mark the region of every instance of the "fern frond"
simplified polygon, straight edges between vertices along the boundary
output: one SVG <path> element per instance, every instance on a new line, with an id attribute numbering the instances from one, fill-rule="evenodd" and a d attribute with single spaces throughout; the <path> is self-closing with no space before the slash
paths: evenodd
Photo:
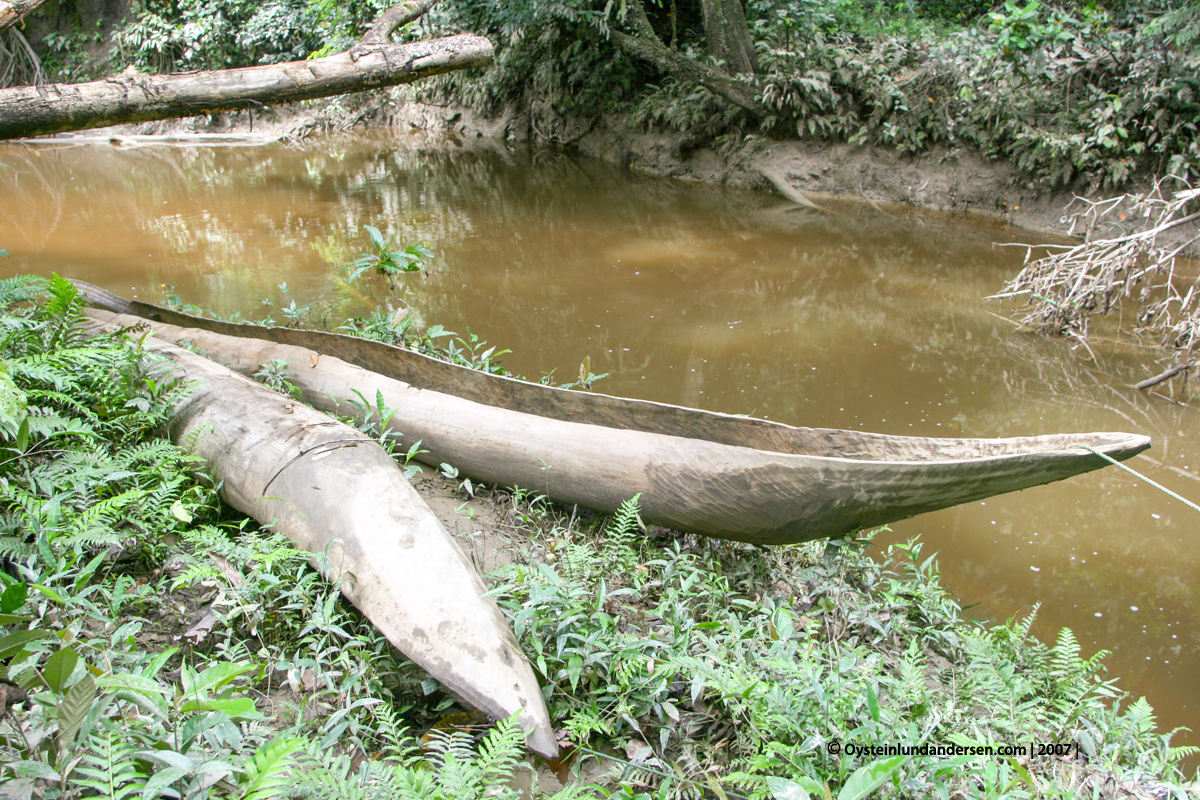
<path id="1" fill-rule="evenodd" d="M 45 314 L 50 324 L 49 330 L 50 336 L 46 344 L 46 350 L 55 350 L 65 347 L 70 347 L 86 335 L 79 327 L 84 318 L 83 310 L 86 306 L 86 298 L 68 279 L 55 275 L 49 281 L 47 287 L 48 296 L 43 306 Z"/>
<path id="2" fill-rule="evenodd" d="M 1141 697 L 1128 708 L 1124 716 L 1126 721 L 1139 736 L 1153 731 L 1156 724 L 1156 718 L 1152 708 L 1145 697 Z"/>
<path id="3" fill-rule="evenodd" d="M 282 794 L 281 789 L 290 784 L 291 771 L 297 766 L 292 754 L 303 745 L 303 740 L 299 738 L 291 738 L 278 740 L 260 747 L 246 766 L 245 780 L 246 784 L 243 800 L 269 800 Z"/>
<path id="4" fill-rule="evenodd" d="M 1084 664 L 1080 656 L 1081 648 L 1079 643 L 1070 628 L 1063 628 L 1060 632 L 1055 645 L 1051 648 L 1050 655 L 1051 676 L 1059 680 L 1073 678 L 1079 674 Z"/>
<path id="5" fill-rule="evenodd" d="M 76 772 L 84 776 L 75 780 L 79 785 L 94 789 L 103 797 L 115 800 L 125 800 L 133 797 L 145 787 L 147 776 L 140 771 L 134 758 L 134 747 L 127 743 L 118 741 L 113 730 L 109 729 L 102 734 L 89 738 L 88 747 Z"/>
<path id="6" fill-rule="evenodd" d="M 449 731 L 435 730 L 430 733 L 427 743 L 429 754 L 426 759 L 434 766 L 437 776 L 437 783 L 445 795 L 452 797 L 464 796 L 469 797 L 475 795 L 482 786 L 482 773 L 475 762 L 471 735 L 463 731 Z"/>
<path id="7" fill-rule="evenodd" d="M 1029 637 L 1030 631 L 1036 619 L 1040 607 L 1040 603 L 1036 603 L 1023 620 L 1010 626 L 1013 632 L 1015 640 L 1015 644 L 1021 644 Z"/>
<path id="8" fill-rule="evenodd" d="M 605 529 L 604 542 L 600 550 L 600 561 L 609 575 L 619 578 L 625 575 L 637 565 L 638 554 L 634 547 L 637 536 L 645 526 L 640 517 L 639 493 L 622 504 Z"/>
<path id="9" fill-rule="evenodd" d="M 476 767 L 480 772 L 484 785 L 498 785 L 507 783 L 511 779 L 524 745 L 524 732 L 517 723 L 516 714 L 500 721 L 484 738 L 479 746 Z"/>
<path id="10" fill-rule="evenodd" d="M 36 553 L 37 549 L 34 544 L 26 542 L 22 538 L 7 536 L 0 536 L 0 558 L 15 560 L 20 560 Z"/>
<path id="11" fill-rule="evenodd" d="M 632 537 L 644 526 L 640 517 L 640 492 L 631 498 L 623 502 L 607 527 L 606 532 L 608 536 L 619 537 Z"/>
<path id="12" fill-rule="evenodd" d="M 85 529 L 94 527 L 100 524 L 111 524 L 121 517 L 125 508 L 149 494 L 148 490 L 138 489 L 130 489 L 94 505 L 84 511 L 77 520 L 77 526 Z"/>
<path id="13" fill-rule="evenodd" d="M 13 277 L 0 279 L 0 308 L 7 309 L 16 304 L 26 302 L 40 297 L 46 293 L 46 280 L 40 277 L 28 275 L 20 275 Z"/>
<path id="14" fill-rule="evenodd" d="M 173 465 L 186 461 L 191 461 L 194 457 L 188 456 L 176 446 L 167 440 L 152 440 L 126 449 L 122 455 L 125 465 L 164 463 Z"/>
<path id="15" fill-rule="evenodd" d="M 419 747 L 415 739 L 409 735 L 408 731 L 390 704 L 382 703 L 372 707 L 371 714 L 375 718 L 377 738 L 381 740 L 382 750 L 387 758 L 409 765 L 419 758 Z"/>
<path id="16" fill-rule="evenodd" d="M 55 391 L 62 392 L 72 390 L 78 386 L 76 376 L 52 354 L 40 354 L 36 355 L 10 359 L 7 363 L 11 374 L 25 385 L 27 393 L 35 390 L 37 385 L 53 387 Z"/>

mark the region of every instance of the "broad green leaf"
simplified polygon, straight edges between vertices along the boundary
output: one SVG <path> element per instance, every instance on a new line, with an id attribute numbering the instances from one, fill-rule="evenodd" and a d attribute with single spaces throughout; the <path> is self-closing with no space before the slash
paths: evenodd
<path id="1" fill-rule="evenodd" d="M 13 381 L 8 372 L 6 365 L 0 359 L 0 430 L 6 437 L 17 433 L 27 417 L 27 399 L 24 393 Z"/>
<path id="2" fill-rule="evenodd" d="M 26 631 L 19 631 L 0 637 L 0 658 L 10 656 L 30 642 L 53 636 L 50 632 L 42 630 L 28 630 Z"/>
<path id="3" fill-rule="evenodd" d="M 90 674 L 86 674 L 83 678 L 68 689 L 58 708 L 59 735 L 58 740 L 60 751 L 64 751 L 69 748 L 76 734 L 96 700 L 96 685 Z"/>
<path id="4" fill-rule="evenodd" d="M 867 699 L 870 716 L 877 725 L 880 721 L 880 708 L 876 692 L 873 685 L 868 683 L 866 688 L 867 692 Z"/>
<path id="5" fill-rule="evenodd" d="M 111 697 L 115 700 L 122 700 L 137 706 L 148 714 L 158 717 L 161 721 L 166 721 L 170 718 L 165 704 L 145 694 L 135 691 L 122 689 L 112 693 Z"/>
<path id="6" fill-rule="evenodd" d="M 783 778 L 773 777 L 766 777 L 766 785 L 775 800 L 810 800 L 810 794 L 797 783 Z"/>
<path id="7" fill-rule="evenodd" d="M 170 688 L 150 678 L 130 673 L 116 673 L 102 676 L 98 682 L 100 688 L 107 691 L 113 691 L 128 690 L 142 693 L 167 694 L 171 692 Z"/>
<path id="8" fill-rule="evenodd" d="M 189 524 L 193 521 L 193 515 L 187 511 L 180 499 L 178 499 L 171 505 L 171 511 L 174 516 L 182 522 Z"/>
<path id="9" fill-rule="evenodd" d="M 60 604 L 65 604 L 63 597 L 56 591 L 40 584 L 31 584 L 33 588 L 37 589 L 48 598 Z"/>
<path id="10" fill-rule="evenodd" d="M 24 604 L 28 594 L 28 587 L 23 583 L 17 583 L 6 588 L 0 598 L 0 615 L 7 615 L 18 610 Z"/>
<path id="11" fill-rule="evenodd" d="M 201 672 L 197 672 L 186 668 L 182 670 L 184 694 L 189 697 L 204 692 L 218 690 L 239 676 L 257 669 L 256 665 L 244 662 L 224 662 L 213 665 Z"/>
<path id="12" fill-rule="evenodd" d="M 9 763 L 5 765 L 19 777 L 24 778 L 39 778 L 55 782 L 61 782 L 62 778 L 51 766 L 43 762 L 23 760 Z"/>
<path id="13" fill-rule="evenodd" d="M 1030 789 L 1036 795 L 1039 790 L 1038 786 L 1029 772 L 1026 768 L 1010 756 L 1005 756 L 1006 759 L 1022 778 Z"/>
<path id="14" fill-rule="evenodd" d="M 227 699 L 203 700 L 195 700 L 185 703 L 182 707 L 182 712 L 197 711 L 217 711 L 222 712 L 233 718 L 256 718 L 260 716 L 252 699 L 248 698 L 231 698 Z"/>
<path id="15" fill-rule="evenodd" d="M 4 625 L 27 624 L 34 619 L 32 616 L 0 613 L 0 625 Z"/>
<path id="16" fill-rule="evenodd" d="M 196 765 L 192 759 L 180 753 L 170 750 L 144 750 L 134 753 L 137 757 L 168 768 L 177 769 L 185 774 L 189 774 L 195 769 Z"/>
<path id="17" fill-rule="evenodd" d="M 79 659 L 78 653 L 72 647 L 67 646 L 52 654 L 43 667 L 42 672 L 47 688 L 58 693 L 63 692 L 69 679 L 74 671 Z"/>
<path id="18" fill-rule="evenodd" d="M 856 770 L 849 778 L 838 793 L 838 800 L 863 800 L 885 782 L 908 760 L 909 756 L 900 755 L 886 759 L 875 761 Z"/>
<path id="19" fill-rule="evenodd" d="M 141 796 L 143 800 L 156 800 L 164 795 L 164 790 L 180 779 L 188 775 L 188 771 L 174 766 L 155 773 L 146 783 Z"/>

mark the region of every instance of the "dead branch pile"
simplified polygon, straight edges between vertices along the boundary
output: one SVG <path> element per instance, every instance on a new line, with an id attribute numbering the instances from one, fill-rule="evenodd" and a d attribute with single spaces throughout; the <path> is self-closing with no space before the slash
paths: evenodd
<path id="1" fill-rule="evenodd" d="M 1148 195 L 1129 195 L 1098 202 L 1077 198 L 1086 207 L 1072 217 L 1072 234 L 1082 228 L 1086 240 L 1077 246 L 1028 246 L 1025 268 L 992 299 L 1027 297 L 1029 305 L 1021 321 L 1048 334 L 1072 338 L 1086 345 L 1089 320 L 1119 307 L 1124 298 L 1133 298 L 1138 305 L 1135 334 L 1152 338 L 1175 355 L 1176 362 L 1185 362 L 1200 347 L 1200 278 L 1177 273 L 1177 256 L 1200 239 L 1200 234 L 1178 237 L 1178 228 L 1200 219 L 1200 212 L 1194 212 L 1200 189 L 1189 188 L 1172 193 L 1164 192 L 1161 180 Z M 1050 249 L 1050 254 L 1034 260 L 1034 251 Z M 1129 232 L 1135 226 L 1143 230 Z"/>

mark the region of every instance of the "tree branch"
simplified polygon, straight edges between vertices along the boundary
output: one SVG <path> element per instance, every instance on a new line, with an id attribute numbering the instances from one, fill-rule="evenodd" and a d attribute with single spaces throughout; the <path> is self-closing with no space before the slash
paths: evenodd
<path id="1" fill-rule="evenodd" d="M 129 70 L 118 76 L 89 83 L 16 87 L 0 90 L 0 139 L 32 136 L 127 123 L 190 116 L 265 104 L 287 103 L 402 84 L 454 70 L 486 66 L 492 63 L 493 49 L 487 38 L 466 34 L 415 43 L 373 45 L 364 52 L 350 51 L 319 59 L 237 69 L 170 75 L 148 75 Z"/>
<path id="2" fill-rule="evenodd" d="M 748 111 L 760 119 L 770 115 L 769 110 L 757 101 L 753 88 L 693 60 L 684 57 L 663 45 L 654 32 L 641 0 L 628 0 L 626 20 L 633 26 L 635 36 L 615 30 L 610 30 L 611 39 L 629 55 L 648 61 L 668 73 L 690 83 L 698 84 L 728 101 Z"/>
<path id="3" fill-rule="evenodd" d="M 46 0 L 0 0 L 0 32 L 19 22 L 28 14 L 42 4 Z"/>
<path id="4" fill-rule="evenodd" d="M 436 4 L 439 0 L 411 0 L 407 2 L 398 3 L 385 11 L 377 18 L 373 26 L 362 38 L 358 44 L 359 47 L 389 43 L 391 34 L 397 29 L 419 18 Z"/>

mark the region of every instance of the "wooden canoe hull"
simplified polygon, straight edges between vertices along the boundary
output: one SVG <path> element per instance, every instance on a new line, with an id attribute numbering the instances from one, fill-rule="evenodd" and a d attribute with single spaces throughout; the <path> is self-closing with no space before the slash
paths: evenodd
<path id="1" fill-rule="evenodd" d="M 174 363 L 193 387 L 174 409 L 169 427 L 172 440 L 201 456 L 221 486 L 222 497 L 232 506 L 283 533 L 298 548 L 321 556 L 344 595 L 399 649 L 469 705 L 500 719 L 517 713 L 531 749 L 552 758 L 559 752 L 538 682 L 503 615 L 461 549 L 379 444 L 357 431 L 194 353 L 148 337 L 145 349 Z"/>
<path id="2" fill-rule="evenodd" d="M 610 512 L 639 492 L 643 519 L 677 529 L 761 544 L 782 544 L 840 535 L 986 497 L 1048 483 L 1108 465 L 1104 459 L 1082 448 L 1086 445 L 1121 461 L 1151 446 L 1148 437 L 1119 433 L 1076 434 L 1002 439 L 934 439 L 803 428 L 661 404 L 556 389 L 472 371 L 383 344 L 333 334 L 210 321 L 140 303 L 128 303 L 103 292 L 95 298 L 107 308 L 125 308 L 154 323 L 155 330 L 171 340 L 191 340 L 235 371 L 251 374 L 272 358 L 288 361 L 291 379 L 315 406 L 347 413 L 354 389 L 371 400 L 381 391 L 386 405 L 397 410 L 391 422 L 407 444 L 420 439 L 426 464 L 450 463 L 471 478 L 539 491 L 558 501 Z M 421 384 L 399 379 L 398 374 L 422 380 Z"/>

